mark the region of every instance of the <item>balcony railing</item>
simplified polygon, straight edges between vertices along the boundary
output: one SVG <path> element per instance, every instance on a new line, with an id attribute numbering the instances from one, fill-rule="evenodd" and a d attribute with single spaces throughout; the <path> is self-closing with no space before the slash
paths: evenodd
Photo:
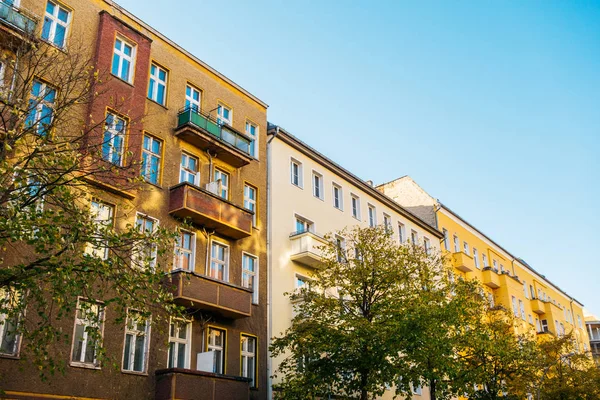
<path id="1" fill-rule="evenodd" d="M 291 247 L 291 254 L 290 259 L 297 262 L 312 268 L 318 268 L 322 267 L 322 257 L 323 251 L 320 247 L 327 245 L 326 240 L 322 237 L 313 232 L 307 231 L 300 231 L 290 234 Z"/>
<path id="2" fill-rule="evenodd" d="M 210 400 L 219 400 L 223 399 L 234 400 L 248 400 L 250 397 L 250 379 L 237 376 L 224 375 L 188 369 L 172 368 L 156 370 L 156 387 L 155 400 L 187 399 Z"/>
<path id="3" fill-rule="evenodd" d="M 209 185 L 208 190 L 186 183 L 182 183 L 170 188 L 169 213 L 174 216 L 182 219 L 189 218 L 193 223 L 215 231 L 220 234 L 235 239 L 240 239 L 252 235 L 253 212 L 238 206 L 219 196 L 214 186 Z"/>
<path id="4" fill-rule="evenodd" d="M 35 31 L 37 23 L 34 19 L 24 14 L 22 10 L 16 8 L 3 2 L 0 2 L 0 21 L 5 24 L 12 26 L 27 34 L 31 34 Z"/>
<path id="5" fill-rule="evenodd" d="M 224 124 L 220 124 L 208 115 L 200 111 L 193 108 L 188 107 L 183 109 L 178 113 L 177 126 L 175 129 L 175 135 L 204 150 L 209 150 L 216 154 L 219 158 L 236 167 L 240 167 L 249 163 L 253 158 L 250 152 L 251 139 L 245 135 Z"/>
<path id="6" fill-rule="evenodd" d="M 238 319 L 251 316 L 252 290 L 192 272 L 179 270 L 175 270 L 171 275 L 174 288 L 174 298 L 176 302 L 187 307 L 212 311 L 228 318 Z"/>

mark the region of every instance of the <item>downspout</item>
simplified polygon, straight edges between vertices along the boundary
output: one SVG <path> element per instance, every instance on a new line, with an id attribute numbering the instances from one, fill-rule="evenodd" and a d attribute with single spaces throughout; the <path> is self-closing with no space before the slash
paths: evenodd
<path id="1" fill-rule="evenodd" d="M 268 290 L 267 297 L 267 325 L 268 329 L 267 336 L 267 398 L 269 400 L 273 398 L 272 387 L 272 359 L 270 349 L 272 334 L 272 248 L 271 250 L 272 242 L 272 203 L 271 187 L 272 177 L 271 142 L 275 139 L 279 132 L 279 126 L 277 126 L 275 132 L 267 142 L 267 181 L 266 185 L 267 195 L 267 286 Z"/>

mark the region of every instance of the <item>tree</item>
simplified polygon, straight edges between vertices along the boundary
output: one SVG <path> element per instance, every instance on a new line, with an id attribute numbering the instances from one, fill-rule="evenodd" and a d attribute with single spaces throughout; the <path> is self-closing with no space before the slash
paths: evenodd
<path id="1" fill-rule="evenodd" d="M 4 64 L 9 66 L 0 96 L 0 312 L 4 326 L 3 349 L 14 349 L 19 338 L 25 339 L 26 350 L 21 355 L 39 366 L 43 378 L 64 366 L 53 358 L 52 345 L 69 339 L 69 331 L 61 330 L 60 321 L 74 316 L 78 303 L 82 317 L 90 321 L 87 331 L 89 344 L 95 348 L 95 356 L 99 361 L 107 356 L 102 349 L 100 333 L 102 314 L 96 305 L 100 301 L 114 311 L 115 321 L 125 321 L 128 308 L 136 309 L 144 319 L 152 313 L 154 324 L 164 315 L 180 313 L 180 309 L 171 303 L 172 295 L 164 280 L 161 255 L 173 246 L 174 233 L 162 228 L 149 231 L 137 224 L 124 224 L 122 218 L 132 211 L 131 204 L 120 200 L 116 212 L 93 200 L 100 191 L 91 182 L 109 182 L 121 190 L 136 190 L 140 188 L 139 167 L 130 154 L 124 154 L 122 166 L 115 166 L 103 158 L 109 144 L 104 134 L 105 121 L 92 121 L 88 115 L 91 105 L 102 96 L 110 98 L 105 89 L 108 74 L 95 69 L 89 49 L 72 39 L 68 51 L 62 51 L 30 37 L 3 44 L 12 52 L 2 54 Z M 118 109 L 126 100 L 111 98 L 109 105 Z M 86 302 L 78 302 L 78 296 L 85 298 Z"/>
<path id="2" fill-rule="evenodd" d="M 596 366 L 589 353 L 581 352 L 574 336 L 570 333 L 562 336 L 554 336 L 548 335 L 538 343 L 537 357 L 535 361 L 535 366 L 539 372 L 532 391 L 538 400 L 595 400 L 600 399 L 600 371 Z"/>
<path id="3" fill-rule="evenodd" d="M 444 345 L 452 338 L 447 333 L 457 328 L 453 323 L 461 320 L 456 314 L 468 309 L 450 296 L 465 282 L 451 282 L 442 257 L 419 246 L 408 244 L 399 246 L 386 227 L 362 228 L 356 227 L 339 233 L 346 239 L 343 247 L 330 237 L 328 246 L 324 246 L 322 268 L 316 271 L 309 287 L 290 294 L 295 306 L 296 315 L 290 328 L 280 337 L 274 339 L 271 350 L 274 356 L 286 355 L 276 374 L 282 378 L 277 388 L 282 398 L 301 399 L 334 395 L 365 400 L 383 394 L 386 389 L 395 386 L 397 395 L 412 396 L 411 387 L 422 383 L 437 382 L 447 375 L 455 359 L 454 347 Z M 428 371 L 437 374 L 433 379 L 422 369 L 429 359 L 423 355 L 429 351 L 435 351 L 442 345 L 443 357 L 448 357 L 440 368 L 442 356 L 438 357 Z M 449 326 L 439 329 L 440 322 L 434 318 L 442 316 Z"/>
<path id="4" fill-rule="evenodd" d="M 515 332 L 516 321 L 510 312 L 501 307 L 494 307 L 484 302 L 479 310 L 479 318 L 474 320 L 471 327 L 463 337 L 465 341 L 461 347 L 460 356 L 463 372 L 461 378 L 464 382 L 465 391 L 470 399 L 490 400 L 505 399 L 523 399 L 530 391 L 529 385 L 536 371 L 533 367 L 533 363 L 537 349 L 535 339 L 531 333 L 519 334 Z"/>

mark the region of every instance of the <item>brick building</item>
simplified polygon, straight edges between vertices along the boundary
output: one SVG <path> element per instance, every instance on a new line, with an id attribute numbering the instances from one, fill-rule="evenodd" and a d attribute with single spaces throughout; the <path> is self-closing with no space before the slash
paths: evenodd
<path id="1" fill-rule="evenodd" d="M 110 0 L 3 0 L 0 4 L 0 43 L 4 55 L 12 51 L 4 44 L 18 40 L 26 40 L 67 52 L 76 47 L 92 60 L 97 70 L 108 75 L 104 88 L 80 117 L 89 124 L 105 121 L 100 133 L 88 137 L 89 141 L 104 142 L 102 153 L 103 162 L 121 167 L 140 160 L 145 181 L 142 188 L 125 189 L 114 176 L 90 180 L 90 189 L 97 199 L 95 207 L 114 218 L 115 229 L 129 225 L 176 227 L 185 217 L 192 222 L 192 229 L 183 232 L 168 264 L 176 289 L 176 301 L 190 309 L 190 321 L 174 321 L 162 330 L 150 324 L 135 327 L 107 323 L 103 328 L 103 342 L 108 354 L 121 361 L 119 368 L 98 364 L 81 349 L 82 322 L 75 315 L 63 324 L 64 332 L 71 332 L 71 347 L 56 350 L 67 360 L 67 373 L 55 375 L 45 383 L 39 379 L 37 369 L 27 362 L 18 339 L 0 350 L 0 387 L 12 398 L 144 398 L 266 399 L 266 317 L 266 161 L 266 104 Z M 11 79 L 10 62 L 0 65 L 0 77 L 6 85 Z M 112 311 L 110 305 L 102 309 L 108 322 Z M 139 350 L 132 350 L 132 337 L 138 338 Z"/>

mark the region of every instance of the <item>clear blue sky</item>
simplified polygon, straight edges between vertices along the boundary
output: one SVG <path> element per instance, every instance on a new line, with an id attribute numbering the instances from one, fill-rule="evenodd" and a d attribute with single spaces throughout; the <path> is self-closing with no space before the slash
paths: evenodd
<path id="1" fill-rule="evenodd" d="M 280 125 L 364 179 L 380 183 L 408 174 L 436 197 L 585 304 L 590 311 L 600 314 L 600 246 L 598 242 L 600 182 L 600 1 L 281 1 L 179 1 L 118 0 L 120 4 L 269 104 L 268 120 Z"/>

